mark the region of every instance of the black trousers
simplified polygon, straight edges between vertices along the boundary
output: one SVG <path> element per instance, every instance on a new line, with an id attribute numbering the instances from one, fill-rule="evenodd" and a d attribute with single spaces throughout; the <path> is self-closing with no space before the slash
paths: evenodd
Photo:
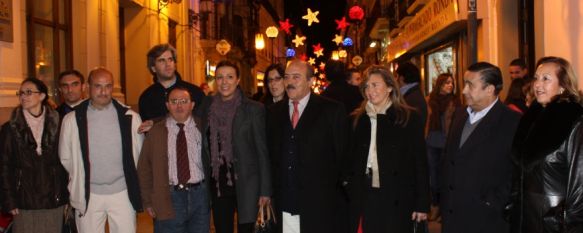
<path id="1" fill-rule="evenodd" d="M 219 197 L 213 196 L 213 204 L 212 208 L 213 212 L 213 219 L 216 233 L 234 233 L 234 213 L 236 212 L 237 206 L 236 196 Z M 237 233 L 252 233 L 254 229 L 254 223 L 247 223 L 245 224 L 237 224 Z"/>

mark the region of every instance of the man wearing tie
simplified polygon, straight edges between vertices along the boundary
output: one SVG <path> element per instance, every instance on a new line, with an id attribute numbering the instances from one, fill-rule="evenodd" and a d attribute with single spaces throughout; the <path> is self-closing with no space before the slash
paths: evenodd
<path id="1" fill-rule="evenodd" d="M 274 200 L 277 212 L 281 220 L 283 233 L 340 232 L 344 229 L 341 225 L 345 216 L 344 209 L 344 200 L 340 187 L 340 173 L 345 149 L 348 126 L 344 106 L 340 103 L 311 93 L 311 84 L 313 80 L 312 66 L 301 60 L 294 60 L 288 66 L 285 72 L 284 83 L 289 100 L 276 103 L 269 109 L 268 120 L 268 128 L 270 153 L 272 164 L 275 195 Z"/>
<path id="2" fill-rule="evenodd" d="M 209 232 L 210 212 L 210 205 L 208 193 L 208 179 L 205 179 L 205 171 L 208 171 L 209 161 L 201 155 L 201 124 L 199 118 L 193 116 L 192 111 L 195 104 L 187 88 L 178 86 L 171 88 L 166 99 L 166 104 L 169 114 L 166 118 L 153 126 L 144 142 L 138 165 L 138 171 L 144 207 L 147 212 L 154 220 L 154 232 L 160 233 L 164 232 L 201 233 Z"/>

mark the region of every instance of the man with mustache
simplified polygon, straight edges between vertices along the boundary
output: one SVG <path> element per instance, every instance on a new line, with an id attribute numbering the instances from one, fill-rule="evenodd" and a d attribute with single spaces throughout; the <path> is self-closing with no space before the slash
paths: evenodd
<path id="1" fill-rule="evenodd" d="M 276 103 L 269 109 L 268 118 L 268 142 L 272 164 L 274 188 L 274 201 L 283 232 L 300 232 L 304 233 L 317 232 L 341 232 L 345 229 L 342 225 L 345 215 L 344 208 L 344 200 L 340 187 L 340 173 L 344 155 L 348 126 L 345 109 L 341 103 L 313 94 L 311 90 L 313 75 L 311 66 L 303 60 L 293 60 L 285 70 L 284 83 L 289 100 Z"/>

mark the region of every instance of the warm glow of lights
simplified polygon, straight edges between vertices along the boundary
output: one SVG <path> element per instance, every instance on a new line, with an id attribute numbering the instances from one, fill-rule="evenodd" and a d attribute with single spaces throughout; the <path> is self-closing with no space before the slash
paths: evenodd
<path id="1" fill-rule="evenodd" d="M 257 35 L 256 33 L 255 40 L 255 48 L 259 50 L 261 50 L 265 48 L 265 42 L 263 36 L 263 34 L 259 33 Z"/>
<path id="2" fill-rule="evenodd" d="M 376 41 L 372 41 L 369 46 L 371 48 L 375 48 L 377 44 L 377 42 Z"/>
<path id="3" fill-rule="evenodd" d="M 339 60 L 339 52 L 337 51 L 333 51 L 332 54 L 332 60 Z"/>
<path id="4" fill-rule="evenodd" d="M 342 58 L 346 58 L 347 56 L 347 51 L 343 49 L 341 50 L 339 50 L 338 53 L 339 57 Z"/>
<path id="5" fill-rule="evenodd" d="M 266 32 L 267 37 L 270 38 L 275 38 L 277 37 L 279 32 L 278 28 L 274 26 L 271 26 L 267 28 L 265 34 Z"/>

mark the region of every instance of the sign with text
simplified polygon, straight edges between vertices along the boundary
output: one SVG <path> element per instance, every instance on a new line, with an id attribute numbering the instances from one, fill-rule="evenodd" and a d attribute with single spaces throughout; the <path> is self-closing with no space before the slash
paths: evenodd
<path id="1" fill-rule="evenodd" d="M 457 0 L 432 0 L 414 16 L 412 20 L 404 26 L 403 31 L 393 40 L 387 48 L 387 57 L 389 61 L 394 59 L 405 53 L 410 49 L 416 46 L 458 20 L 458 5 Z"/>
<path id="2" fill-rule="evenodd" d="M 13 18 L 12 9 L 12 0 L 0 0 L 0 41 L 11 42 L 13 42 L 13 23 L 12 16 Z"/>

